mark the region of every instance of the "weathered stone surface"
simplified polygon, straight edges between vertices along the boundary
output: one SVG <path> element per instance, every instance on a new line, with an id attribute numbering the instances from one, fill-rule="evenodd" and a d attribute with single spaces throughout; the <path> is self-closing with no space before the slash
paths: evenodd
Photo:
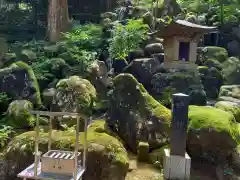
<path id="1" fill-rule="evenodd" d="M 238 131 L 233 115 L 220 109 L 212 107 L 190 106 L 189 113 L 189 124 L 188 131 L 189 129 L 188 136 L 187 145 L 189 154 L 193 157 L 198 158 L 204 158 L 211 161 L 214 161 L 215 163 L 224 162 L 228 159 L 226 158 L 231 155 L 234 149 L 237 145 Z"/>
<path id="2" fill-rule="evenodd" d="M 218 96 L 219 90 L 221 86 L 223 83 L 223 78 L 221 72 L 214 67 L 208 68 L 210 67 L 203 66 L 199 66 L 198 69 L 198 71 L 200 75 L 202 84 L 203 84 L 205 92 L 206 92 L 208 98 L 216 99 Z"/>
<path id="3" fill-rule="evenodd" d="M 224 79 L 224 83 L 227 85 L 231 85 L 233 84 L 240 85 L 240 60 L 234 57 L 230 57 L 232 58 L 228 58 L 227 61 L 225 61 L 222 65 L 223 69 L 222 67 L 222 72 Z"/>
<path id="4" fill-rule="evenodd" d="M 58 111 L 78 112 L 81 113 L 86 114 L 90 113 L 92 107 L 94 103 L 94 101 L 96 97 L 96 91 L 94 87 L 88 80 L 80 78 L 81 77 L 76 76 L 72 76 L 67 79 L 63 79 L 59 81 L 56 87 L 56 92 L 54 98 L 53 107 L 52 105 L 53 110 Z"/>
<path id="5" fill-rule="evenodd" d="M 149 44 L 145 46 L 144 51 L 146 56 L 151 56 L 153 54 L 159 53 L 163 53 L 163 45 L 160 43 L 151 43 L 153 44 Z"/>
<path id="6" fill-rule="evenodd" d="M 8 68 L 0 69 L 0 86 L 1 92 L 5 92 L 14 100 L 24 99 L 30 101 L 34 104 L 40 105 L 41 101 L 39 89 L 37 80 L 31 67 L 24 63 L 19 61 L 13 64 L 9 67 Z"/>
<path id="7" fill-rule="evenodd" d="M 10 127 L 19 128 L 28 128 L 34 125 L 35 121 L 35 118 L 30 114 L 29 110 L 32 110 L 33 108 L 33 107 L 32 103 L 26 100 L 16 100 L 12 102 L 11 102 L 8 108 L 6 116 L 3 120 L 0 121 L 5 121 L 5 124 L 12 126 Z"/>
<path id="8" fill-rule="evenodd" d="M 170 124 L 171 118 L 171 114 L 170 110 L 160 104 L 151 96 L 148 93 L 145 89 L 132 75 L 128 74 L 120 74 L 113 79 L 113 90 L 109 96 L 110 100 L 109 117 L 107 121 L 109 127 L 121 137 L 133 151 L 137 152 L 137 146 L 139 141 L 144 141 L 149 143 L 150 149 L 158 147 L 166 143 L 169 137 Z"/>
<path id="9" fill-rule="evenodd" d="M 110 81 L 108 77 L 108 73 L 107 68 L 104 62 L 100 61 L 97 61 L 97 62 L 91 65 L 90 69 L 90 73 L 89 77 L 91 82 L 94 86 L 95 87 L 98 94 L 102 99 L 106 99 L 107 97 L 107 88 Z"/>
<path id="10" fill-rule="evenodd" d="M 223 110 L 228 112 L 232 114 L 233 114 L 233 117 L 234 115 L 236 121 L 239 123 L 240 123 L 240 104 L 228 101 L 219 101 L 215 104 L 215 108 L 216 107 Z"/>
<path id="11" fill-rule="evenodd" d="M 217 98 L 221 101 L 228 101 L 240 104 L 240 85 L 223 85 L 225 86 L 221 86 L 219 94 L 219 98 Z"/>
<path id="12" fill-rule="evenodd" d="M 198 47 L 197 52 L 198 50 L 198 60 L 196 61 L 203 62 L 204 62 L 209 59 L 215 59 L 222 63 L 222 62 L 226 61 L 228 57 L 228 53 L 225 48 L 220 47 L 212 46 L 209 46 L 205 47 Z"/>
<path id="13" fill-rule="evenodd" d="M 136 59 L 131 62 L 124 70 L 125 73 L 130 73 L 141 83 L 146 87 L 151 84 L 150 83 L 151 79 L 154 74 L 160 66 L 160 62 L 155 58 L 144 58 L 140 59 Z"/>
<path id="14" fill-rule="evenodd" d="M 154 74 L 151 80 L 151 95 L 152 93 L 154 97 L 159 97 L 159 98 L 164 104 L 169 105 L 170 103 L 170 97 L 172 93 L 176 93 L 180 92 L 189 95 L 191 94 L 190 98 L 190 102 L 193 103 L 198 103 L 202 102 L 198 100 L 199 97 L 194 95 L 197 93 L 192 93 L 192 91 L 200 91 L 198 92 L 204 91 L 203 87 L 201 83 L 199 74 L 195 72 L 186 70 L 172 69 L 166 70 L 168 69 L 164 69 L 159 72 L 155 74 Z M 201 104 L 197 104 L 195 105 L 199 105 Z"/>

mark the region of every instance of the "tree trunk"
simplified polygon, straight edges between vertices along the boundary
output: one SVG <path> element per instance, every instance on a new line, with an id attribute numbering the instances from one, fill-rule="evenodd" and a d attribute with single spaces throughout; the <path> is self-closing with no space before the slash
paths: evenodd
<path id="1" fill-rule="evenodd" d="M 61 32 L 66 32 L 68 29 L 69 25 L 68 6 L 68 0 L 49 0 L 48 15 L 48 33 L 47 31 L 48 37 L 50 42 L 58 42 L 61 36 Z"/>

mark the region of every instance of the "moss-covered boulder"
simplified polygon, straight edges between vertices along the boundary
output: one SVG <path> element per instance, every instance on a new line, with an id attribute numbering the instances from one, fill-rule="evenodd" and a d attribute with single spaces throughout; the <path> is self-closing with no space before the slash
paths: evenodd
<path id="1" fill-rule="evenodd" d="M 160 62 L 155 58 L 139 58 L 141 59 L 136 59 L 131 62 L 124 70 L 125 73 L 129 73 L 133 75 L 134 75 L 135 78 L 146 87 L 146 88 L 150 86 L 152 76 L 155 74 L 160 65 Z"/>
<path id="2" fill-rule="evenodd" d="M 9 125 L 15 128 L 27 128 L 34 125 L 35 121 L 35 117 L 31 115 L 32 114 L 28 111 L 33 109 L 33 104 L 30 102 L 26 100 L 16 100 L 12 102 L 11 102 L 8 108 L 7 113 L 5 118 L 0 121 L 0 122 L 3 121 L 8 125 Z"/>
<path id="3" fill-rule="evenodd" d="M 138 161 L 143 161 L 141 162 L 148 161 L 149 146 L 150 145 L 146 142 L 139 142 L 138 145 Z"/>
<path id="4" fill-rule="evenodd" d="M 218 96 L 219 90 L 221 86 L 223 83 L 223 78 L 221 72 L 214 67 L 208 68 L 210 67 L 204 66 L 199 66 L 198 69 L 198 71 L 200 75 L 202 84 L 203 84 L 205 92 L 206 92 L 207 96 L 208 97 L 212 99 L 216 99 Z"/>
<path id="5" fill-rule="evenodd" d="M 56 91 L 56 89 L 54 88 L 50 88 L 48 89 L 44 89 L 42 93 L 42 100 L 45 107 L 50 108 L 53 102 Z"/>
<path id="6" fill-rule="evenodd" d="M 219 94 L 219 98 L 217 98 L 221 101 L 228 101 L 240 104 L 240 85 L 223 85 L 225 86 L 221 86 Z"/>
<path id="7" fill-rule="evenodd" d="M 101 120 L 97 120 L 88 128 L 88 146 L 87 165 L 87 170 L 84 175 L 84 179 L 89 180 L 121 180 L 125 179 L 129 164 L 128 159 L 127 153 L 120 141 L 113 137 L 107 134 L 105 127 L 105 122 Z M 30 131 L 19 135 L 14 138 L 9 144 L 4 153 L 4 157 L 5 165 L 0 168 L 1 173 L 1 168 L 5 170 L 4 178 L 9 180 L 16 179 L 16 175 L 34 161 L 33 150 L 34 152 L 34 132 Z M 62 131 L 53 131 L 52 142 L 52 149 L 73 150 L 75 145 L 75 131 L 64 132 Z M 47 151 L 48 143 L 48 133 L 40 132 L 39 147 L 40 151 L 44 153 Z M 80 150 L 78 151 L 83 151 L 83 145 L 84 137 L 82 132 L 80 135 Z M 9 168 L 11 171 L 6 170 Z"/>
<path id="8" fill-rule="evenodd" d="M 240 104 L 232 102 L 226 101 L 220 101 L 216 103 L 215 106 L 215 107 L 231 113 L 235 118 L 235 119 L 239 124 L 240 122 Z"/>
<path id="9" fill-rule="evenodd" d="M 238 131 L 235 120 L 233 115 L 220 109 L 212 107 L 194 106 L 189 106 L 189 118 L 188 135 L 187 144 L 188 150 L 191 156 L 197 158 L 204 158 L 216 162 L 220 162 L 225 161 L 228 156 L 232 153 L 234 149 L 237 145 Z"/>
<path id="10" fill-rule="evenodd" d="M 15 53 L 5 53 L 2 59 L 4 67 L 10 66 L 12 63 L 16 62 L 17 57 Z"/>
<path id="11" fill-rule="evenodd" d="M 171 111 L 156 101 L 146 90 L 141 83 L 140 83 L 130 74 L 120 74 L 113 79 L 113 89 L 111 93 L 109 93 L 109 99 L 110 105 L 108 115 L 109 113 L 109 117 L 107 121 L 109 127 L 121 137 L 134 152 L 138 152 L 137 151 L 138 142 L 143 141 L 148 142 L 150 149 L 158 147 L 166 143 L 169 137 L 169 130 L 171 118 Z"/>
<path id="12" fill-rule="evenodd" d="M 35 54 L 32 50 L 27 49 L 23 49 L 20 54 L 18 58 L 19 59 L 24 62 L 31 65 L 33 63 L 34 63 L 37 58 L 36 52 Z"/>
<path id="13" fill-rule="evenodd" d="M 195 96 L 195 93 L 192 93 L 192 91 L 204 91 L 203 86 L 201 83 L 201 81 L 200 77 L 198 73 L 193 71 L 180 69 L 162 69 L 157 73 L 152 76 L 151 83 L 151 94 L 156 98 L 160 100 L 165 105 L 169 105 L 171 102 L 171 95 L 174 93 L 179 92 L 184 93 L 189 95 L 193 95 L 194 96 L 190 96 L 191 102 L 199 102 L 198 96 Z M 201 104 L 197 104 L 195 105 L 199 105 Z"/>
<path id="14" fill-rule="evenodd" d="M 14 63 L 10 66 L 6 68 L 2 69 L 0 69 L 0 86 L 1 92 L 3 92 L 7 93 L 10 98 L 14 100 L 24 99 L 27 100 L 31 101 L 34 105 L 40 106 L 41 104 L 41 98 L 38 83 L 34 73 L 31 67 L 25 63 L 20 61 Z"/>
<path id="15" fill-rule="evenodd" d="M 228 58 L 227 61 L 222 64 L 223 69 L 222 70 L 223 75 L 224 79 L 224 83 L 227 85 L 230 85 L 235 84 L 240 85 L 240 60 L 234 57 L 230 57 L 232 58 Z"/>
<path id="16" fill-rule="evenodd" d="M 45 54 L 45 56 L 49 58 L 53 58 L 58 57 L 58 55 L 65 52 L 65 49 L 63 44 L 61 43 L 56 43 L 58 44 L 49 45 L 44 47 L 43 50 Z"/>
<path id="17" fill-rule="evenodd" d="M 108 73 L 106 64 L 105 63 L 101 61 L 97 61 L 97 62 L 92 63 L 90 69 L 89 78 L 91 82 L 94 86 L 95 87 L 98 94 L 101 99 L 106 100 L 107 96 L 108 86 L 110 81 L 108 77 Z"/>
<path id="18" fill-rule="evenodd" d="M 212 46 L 209 46 L 205 47 L 198 47 L 197 52 L 198 50 L 198 60 L 196 61 L 201 62 L 203 63 L 209 59 L 214 59 L 220 62 L 220 63 L 224 62 L 228 58 L 228 54 L 227 50 L 221 47 Z"/>
<path id="19" fill-rule="evenodd" d="M 96 91 L 94 87 L 88 80 L 80 78 L 81 77 L 76 76 L 72 76 L 67 79 L 64 79 L 60 80 L 56 86 L 56 92 L 54 98 L 54 104 L 53 109 L 62 111 L 75 112 L 79 112 L 84 114 L 88 114 L 90 113 L 95 101 L 96 97 Z"/>
<path id="20" fill-rule="evenodd" d="M 213 67 L 220 71 L 222 70 L 222 65 L 218 60 L 214 59 L 207 59 L 203 64 L 203 66 L 205 66 L 209 68 L 213 68 Z"/>

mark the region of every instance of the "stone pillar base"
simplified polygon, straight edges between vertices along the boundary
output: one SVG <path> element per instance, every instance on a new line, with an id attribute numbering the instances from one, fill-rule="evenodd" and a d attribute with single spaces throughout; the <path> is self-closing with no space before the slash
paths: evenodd
<path id="1" fill-rule="evenodd" d="M 172 179 L 189 180 L 190 178 L 191 160 L 191 159 L 187 153 L 185 153 L 185 157 L 174 155 L 170 155 L 170 150 L 168 149 L 164 149 L 165 156 L 164 157 L 164 178 L 167 179 Z"/>

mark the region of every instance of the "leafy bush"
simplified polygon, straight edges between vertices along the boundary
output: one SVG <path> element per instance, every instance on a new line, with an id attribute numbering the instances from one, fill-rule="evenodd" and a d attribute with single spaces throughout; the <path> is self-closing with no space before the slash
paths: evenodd
<path id="1" fill-rule="evenodd" d="M 100 25 L 92 24 L 87 24 L 85 25 L 81 25 L 76 28 L 71 32 L 64 33 L 63 36 L 64 34 L 66 44 L 71 47 L 73 46 L 77 46 L 78 48 L 93 51 L 98 51 L 102 42 L 103 29 L 102 28 Z"/>
<path id="2" fill-rule="evenodd" d="M 127 57 L 129 53 L 137 49 L 144 40 L 148 37 L 147 33 L 148 31 L 148 27 L 147 25 L 143 23 L 142 19 L 137 19 L 139 20 L 128 20 L 128 21 L 127 25 L 123 25 L 119 23 L 116 24 L 112 31 L 112 39 L 111 37 L 110 42 L 109 53 L 111 58 L 115 59 L 119 59 L 123 60 Z"/>
<path id="3" fill-rule="evenodd" d="M 10 139 L 10 137 L 14 132 L 12 127 L 3 125 L 0 125 L 0 149 L 7 145 L 7 143 Z"/>
<path id="4" fill-rule="evenodd" d="M 7 109 L 8 105 L 10 102 L 11 98 L 9 98 L 7 94 L 5 92 L 1 92 L 0 95 L 0 117 L 1 119 L 1 114 L 4 113 Z"/>

